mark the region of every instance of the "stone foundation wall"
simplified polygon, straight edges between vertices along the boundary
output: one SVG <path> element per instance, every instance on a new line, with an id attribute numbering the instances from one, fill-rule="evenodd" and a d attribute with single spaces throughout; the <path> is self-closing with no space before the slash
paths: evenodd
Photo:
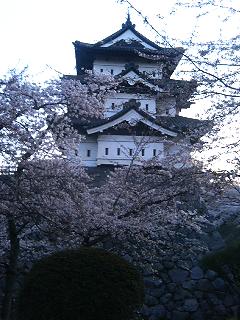
<path id="1" fill-rule="evenodd" d="M 180 261 L 173 258 L 173 260 L 165 260 L 158 263 L 154 273 L 146 269 L 144 273 L 145 295 L 145 303 L 141 312 L 144 320 L 223 320 L 227 319 L 236 314 L 240 307 L 240 291 L 236 286 L 231 273 L 226 273 L 226 277 L 222 277 L 214 271 L 210 270 L 204 270 L 198 264 L 187 261 Z M 0 281 L 0 310 L 1 308 L 1 301 L 4 281 Z M 236 319 L 240 319 L 239 313 Z"/>
<path id="2" fill-rule="evenodd" d="M 204 270 L 197 265 L 175 262 L 169 260 L 159 264 L 158 271 L 158 276 L 145 272 L 144 278 L 145 286 L 145 304 L 143 308 L 142 313 L 144 319 L 153 320 L 167 319 L 176 320 L 202 320 L 227 319 L 231 316 L 236 314 L 240 304 L 240 297 L 238 289 L 231 280 L 224 279 L 215 272 L 211 270 Z"/>

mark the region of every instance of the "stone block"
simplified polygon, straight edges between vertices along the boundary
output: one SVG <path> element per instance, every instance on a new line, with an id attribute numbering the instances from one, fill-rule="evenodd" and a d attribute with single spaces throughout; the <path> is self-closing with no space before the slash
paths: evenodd
<path id="1" fill-rule="evenodd" d="M 182 283 L 182 287 L 185 289 L 192 290 L 196 285 L 196 281 L 192 280 L 188 280 Z"/>
<path id="2" fill-rule="evenodd" d="M 162 285 L 162 280 L 158 279 L 148 278 L 144 278 L 144 283 L 147 288 L 154 288 L 158 287 Z"/>
<path id="3" fill-rule="evenodd" d="M 172 269 L 174 270 L 170 270 L 169 273 L 168 273 L 172 281 L 176 283 L 183 283 L 188 278 L 189 272 L 185 270 L 181 269 Z"/>
<path id="4" fill-rule="evenodd" d="M 172 315 L 172 319 L 177 320 L 184 320 L 188 319 L 189 315 L 190 314 L 186 312 L 174 311 L 173 311 Z"/>
<path id="5" fill-rule="evenodd" d="M 196 266 L 195 267 L 191 269 L 191 279 L 196 280 L 202 279 L 204 274 L 202 269 L 200 267 Z"/>
<path id="6" fill-rule="evenodd" d="M 186 299 L 184 305 L 184 310 L 189 312 L 193 312 L 197 310 L 199 306 L 199 304 L 197 300 L 195 299 Z"/>
<path id="7" fill-rule="evenodd" d="M 192 298 L 192 293 L 191 295 L 190 291 L 185 290 L 181 288 L 177 290 L 176 291 L 174 295 L 174 299 L 175 301 L 180 300 L 184 300 L 186 298 Z"/>
<path id="8" fill-rule="evenodd" d="M 217 277 L 217 273 L 215 271 L 211 270 L 207 270 L 207 272 L 205 274 L 205 278 L 210 279 L 208 280 L 213 280 Z"/>
<path id="9" fill-rule="evenodd" d="M 157 298 L 161 297 L 164 293 L 165 291 L 165 287 L 163 286 L 159 288 L 152 288 L 148 291 L 151 296 L 152 294 L 152 296 Z"/>
<path id="10" fill-rule="evenodd" d="M 210 281 L 207 279 L 203 279 L 199 280 L 197 284 L 197 288 L 201 291 L 205 291 L 210 292 L 208 291 L 213 291 L 213 286 L 211 282 L 212 281 Z"/>
<path id="11" fill-rule="evenodd" d="M 227 315 L 227 311 L 224 305 L 220 304 L 218 305 L 216 305 L 214 309 L 218 315 L 225 316 Z"/>
<path id="12" fill-rule="evenodd" d="M 226 295 L 223 302 L 226 307 L 229 307 L 234 305 L 234 300 L 232 296 L 230 295 Z"/>
<path id="13" fill-rule="evenodd" d="M 150 315 L 154 317 L 154 319 L 158 319 L 157 320 L 161 318 L 164 318 L 166 314 L 166 310 L 164 306 L 162 305 L 158 305 L 156 306 L 155 306 L 149 309 L 150 313 Z"/>
<path id="14" fill-rule="evenodd" d="M 202 299 L 203 295 L 203 292 L 198 290 L 196 290 L 195 292 L 194 290 L 194 294 L 198 299 Z"/>
<path id="15" fill-rule="evenodd" d="M 167 284 L 167 290 L 172 293 L 174 293 L 176 291 L 177 285 L 174 283 L 171 283 Z"/>
<path id="16" fill-rule="evenodd" d="M 217 278 L 212 282 L 213 286 L 216 290 L 223 291 L 225 290 L 225 281 L 221 278 Z"/>
<path id="17" fill-rule="evenodd" d="M 158 304 L 159 303 L 158 299 L 154 297 L 149 295 L 145 295 L 145 304 L 148 306 L 154 306 Z"/>
<path id="18" fill-rule="evenodd" d="M 207 296 L 209 302 L 214 305 L 218 305 L 222 303 L 221 302 L 215 294 L 213 294 L 209 293 Z"/>
<path id="19" fill-rule="evenodd" d="M 161 303 L 164 304 L 168 303 L 172 298 L 172 294 L 171 293 L 167 293 L 161 297 L 160 300 Z"/>
<path id="20" fill-rule="evenodd" d="M 201 309 L 206 312 L 207 311 L 211 309 L 211 308 L 207 300 L 201 300 L 199 304 L 200 304 L 200 309 Z"/>
<path id="21" fill-rule="evenodd" d="M 194 320 L 206 320 L 206 318 L 204 314 L 199 310 L 197 310 L 197 311 L 191 314 L 191 319 Z"/>

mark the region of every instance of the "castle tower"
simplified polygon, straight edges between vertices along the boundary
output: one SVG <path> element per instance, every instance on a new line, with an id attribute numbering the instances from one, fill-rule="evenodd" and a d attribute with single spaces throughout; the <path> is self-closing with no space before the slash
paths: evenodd
<path id="1" fill-rule="evenodd" d="M 79 146 L 78 153 L 84 165 L 92 167 L 103 165 L 127 165 L 131 163 L 140 164 L 144 161 L 155 159 L 161 161 L 167 154 L 175 152 L 189 131 L 196 128 L 203 123 L 199 120 L 182 117 L 179 114 L 182 109 L 189 108 L 191 104 L 189 100 L 196 88 L 196 82 L 170 79 L 184 53 L 184 48 L 162 48 L 138 32 L 128 16 L 127 20 L 117 32 L 94 44 L 90 44 L 77 41 L 73 43 L 75 48 L 77 77 L 81 76 L 88 69 L 95 73 L 111 75 L 119 79 L 119 86 L 116 94 L 106 97 L 105 104 L 105 117 L 99 121 L 83 126 L 80 119 L 74 123 L 75 127 L 84 132 L 85 138 Z"/>

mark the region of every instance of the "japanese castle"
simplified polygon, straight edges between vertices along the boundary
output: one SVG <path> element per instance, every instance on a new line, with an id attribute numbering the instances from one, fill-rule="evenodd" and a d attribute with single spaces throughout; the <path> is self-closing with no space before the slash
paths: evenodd
<path id="1" fill-rule="evenodd" d="M 77 78 L 81 76 L 85 70 L 91 70 L 93 73 L 111 75 L 117 78 L 119 82 L 117 93 L 106 98 L 104 118 L 83 125 L 80 118 L 73 125 L 83 134 L 84 138 L 78 147 L 76 154 L 85 167 L 94 167 L 104 165 L 129 165 L 130 163 L 139 164 L 153 159 L 161 162 L 166 155 L 174 154 L 186 138 L 190 131 L 201 125 L 202 121 L 179 116 L 180 111 L 190 107 L 191 103 L 190 99 L 196 88 L 196 81 L 171 80 L 171 76 L 182 58 L 185 49 L 179 48 L 162 48 L 138 32 L 128 16 L 121 29 L 97 43 L 91 44 L 75 41 L 74 43 L 76 59 Z"/>

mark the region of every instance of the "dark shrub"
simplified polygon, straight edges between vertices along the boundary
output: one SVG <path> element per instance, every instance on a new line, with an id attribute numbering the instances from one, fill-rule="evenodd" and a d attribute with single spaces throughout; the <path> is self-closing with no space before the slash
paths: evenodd
<path id="1" fill-rule="evenodd" d="M 228 266 L 232 272 L 235 278 L 236 283 L 239 287 L 240 285 L 240 243 L 239 241 L 234 243 L 234 245 L 228 246 L 222 250 L 215 253 L 209 255 L 203 258 L 202 263 L 203 267 L 205 267 L 216 271 L 224 277 L 226 275 L 224 270 L 225 270 L 224 266 Z"/>
<path id="2" fill-rule="evenodd" d="M 127 320 L 133 318 L 135 310 L 142 306 L 143 300 L 143 283 L 142 278 L 134 267 L 121 258 L 115 255 L 99 249 L 89 248 L 78 249 L 59 252 L 44 259 L 36 263 L 25 279 L 25 283 L 19 298 L 18 307 L 18 320 Z"/>

